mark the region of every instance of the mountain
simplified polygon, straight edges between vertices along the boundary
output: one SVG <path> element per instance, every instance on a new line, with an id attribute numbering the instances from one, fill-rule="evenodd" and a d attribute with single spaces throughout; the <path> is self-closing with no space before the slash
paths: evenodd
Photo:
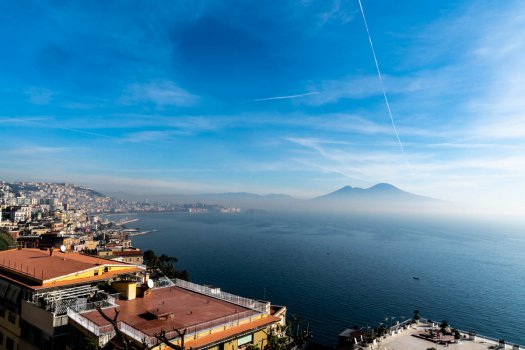
<path id="1" fill-rule="evenodd" d="M 365 189 L 357 187 L 346 186 L 328 194 L 312 199 L 315 200 L 347 199 L 371 200 L 381 199 L 424 200 L 433 200 L 430 198 L 417 195 L 402 190 L 388 183 L 380 183 Z"/>
<path id="2" fill-rule="evenodd" d="M 388 183 L 380 183 L 368 188 L 364 188 L 346 186 L 328 194 L 311 199 L 310 201 L 321 208 L 334 210 L 371 211 L 381 211 L 385 212 L 390 211 L 396 212 L 403 211 L 425 211 L 432 210 L 440 205 L 441 201 L 435 199 L 414 194 L 404 191 Z"/>
<path id="3" fill-rule="evenodd" d="M 132 195 L 125 196 L 120 193 L 115 196 L 124 199 L 142 201 L 147 200 L 151 202 L 184 204 L 193 203 L 216 204 L 231 207 L 238 207 L 244 210 L 249 209 L 261 209 L 275 211 L 382 211 L 410 210 L 414 211 L 434 205 L 440 201 L 427 197 L 421 196 L 404 191 L 390 184 L 380 183 L 368 188 L 346 186 L 322 196 L 307 200 L 299 199 L 283 194 L 274 194 L 262 195 L 245 192 L 212 193 L 187 195 L 175 194 L 151 195 Z"/>

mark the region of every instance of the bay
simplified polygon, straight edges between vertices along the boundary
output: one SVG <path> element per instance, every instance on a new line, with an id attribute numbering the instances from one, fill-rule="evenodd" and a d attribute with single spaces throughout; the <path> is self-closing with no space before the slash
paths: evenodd
<path id="1" fill-rule="evenodd" d="M 134 245 L 144 250 L 150 249 L 179 258 L 178 268 L 187 269 L 193 282 L 220 286 L 224 291 L 256 299 L 263 299 L 288 307 L 288 316 L 296 314 L 309 323 L 316 341 L 329 345 L 336 344 L 338 332 L 355 325 L 365 327 L 384 323 L 388 324 L 411 317 L 413 309 L 419 309 L 422 316 L 438 321 L 447 320 L 455 327 L 525 345 L 525 237 L 521 229 L 509 225 L 470 221 L 415 218 L 268 213 L 215 214 L 149 213 L 137 215 L 139 222 L 133 224 L 143 230 L 158 230 L 153 233 L 132 238 Z"/>

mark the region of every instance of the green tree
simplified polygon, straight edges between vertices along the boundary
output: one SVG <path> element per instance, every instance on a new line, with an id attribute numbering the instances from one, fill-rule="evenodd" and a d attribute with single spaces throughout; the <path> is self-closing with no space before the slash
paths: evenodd
<path id="1" fill-rule="evenodd" d="M 289 348 L 302 347 L 308 343 L 312 337 L 312 334 L 309 329 L 309 323 L 307 323 L 305 328 L 302 318 L 298 315 L 292 315 L 292 316 L 287 325 L 286 330 L 287 335 L 292 341 L 288 343 Z"/>
<path id="2" fill-rule="evenodd" d="M 440 325 L 441 332 L 442 334 L 446 334 L 447 330 L 447 329 L 449 326 L 449 325 L 448 321 L 444 320 L 443 320 Z"/>
<path id="3" fill-rule="evenodd" d="M 2 227 L 0 229 L 0 250 L 6 250 L 10 248 L 11 247 L 16 247 L 16 243 L 14 239 L 10 236 L 8 228 Z"/>
<path id="4" fill-rule="evenodd" d="M 413 316 L 412 320 L 414 321 L 418 321 L 420 319 L 419 310 L 417 309 L 416 308 L 413 312 Z"/>
<path id="5" fill-rule="evenodd" d="M 154 272 L 159 272 L 163 275 L 169 278 L 176 278 L 184 280 L 189 280 L 189 273 L 185 270 L 177 270 L 175 265 L 178 261 L 177 257 L 169 256 L 164 254 L 157 256 L 154 251 L 150 250 L 146 250 L 143 254 L 144 263 L 148 268 Z"/>
<path id="6" fill-rule="evenodd" d="M 454 329 L 454 338 L 456 339 L 460 339 L 461 337 L 461 335 L 458 329 Z"/>

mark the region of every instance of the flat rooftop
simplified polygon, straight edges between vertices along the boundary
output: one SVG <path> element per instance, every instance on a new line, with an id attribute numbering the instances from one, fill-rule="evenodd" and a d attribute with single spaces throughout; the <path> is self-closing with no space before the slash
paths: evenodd
<path id="1" fill-rule="evenodd" d="M 228 302 L 194 292 L 178 287 L 165 287 L 152 290 L 146 297 L 132 300 L 118 300 L 119 315 L 118 320 L 123 322 L 144 333 L 151 336 L 163 329 L 169 331 L 175 328 L 182 330 L 188 328 L 188 333 L 193 331 L 192 326 L 204 323 L 224 317 L 229 316 L 242 318 L 251 315 L 257 314 L 257 312 Z M 110 324 L 102 318 L 98 311 L 94 310 L 81 315 L 99 326 L 106 326 Z M 115 307 L 102 310 L 112 319 L 115 314 Z"/>
<path id="2" fill-rule="evenodd" d="M 65 284 L 69 284 L 80 281 L 86 282 L 104 279 L 114 275 L 130 273 L 136 272 L 143 269 L 134 265 L 80 254 L 71 252 L 65 253 L 55 250 L 51 256 L 49 250 L 31 249 L 23 248 L 25 249 L 13 249 L 0 252 L 0 275 L 8 279 L 29 287 L 37 287 L 56 286 Z M 63 277 L 74 276 L 83 272 L 97 269 L 103 267 L 109 267 L 107 272 L 89 277 L 81 276 L 77 279 L 71 277 L 69 281 L 52 281 Z M 115 267 L 117 271 L 111 271 L 110 267 Z"/>
<path id="3" fill-rule="evenodd" d="M 424 334 L 426 330 L 430 329 L 430 326 L 423 324 L 420 325 L 413 325 L 399 334 L 388 336 L 378 344 L 377 348 L 383 350 L 403 349 L 406 350 L 422 350 L 430 348 L 435 348 L 438 350 L 462 350 L 487 350 L 493 346 L 497 346 L 497 342 L 484 338 L 480 335 L 476 336 L 475 340 L 464 339 L 465 335 L 468 339 L 468 334 L 461 333 L 462 339 L 457 343 L 451 343 L 447 345 L 442 344 L 438 344 L 432 341 L 413 336 L 419 334 Z M 507 345 L 506 349 L 512 349 L 511 345 Z M 438 328 L 434 328 L 435 331 Z"/>

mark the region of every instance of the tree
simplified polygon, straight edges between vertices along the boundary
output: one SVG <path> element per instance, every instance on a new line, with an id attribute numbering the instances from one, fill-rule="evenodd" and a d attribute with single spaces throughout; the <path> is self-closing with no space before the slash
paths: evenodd
<path id="1" fill-rule="evenodd" d="M 163 275 L 169 278 L 176 278 L 185 280 L 189 280 L 189 273 L 185 270 L 180 271 L 176 269 L 175 265 L 178 260 L 176 257 L 170 256 L 164 254 L 157 256 L 152 250 L 148 250 L 143 253 L 143 257 L 144 263 L 147 267 L 147 268 L 156 272 L 159 272 Z"/>
<path id="2" fill-rule="evenodd" d="M 378 336 L 379 337 L 380 337 L 386 334 L 387 332 L 387 330 L 383 323 L 382 322 L 379 326 L 378 328 L 377 326 L 376 332 Z"/>
<path id="3" fill-rule="evenodd" d="M 458 329 L 454 329 L 454 338 L 456 339 L 460 339 L 461 337 L 461 335 Z"/>
<path id="4" fill-rule="evenodd" d="M 144 338 L 142 344 L 138 347 L 131 341 L 125 336 L 118 326 L 118 318 L 120 311 L 115 308 L 115 314 L 113 318 L 109 317 L 102 309 L 100 306 L 96 306 L 95 308 L 104 319 L 111 324 L 115 332 L 117 339 L 123 344 L 121 350 L 150 350 L 158 345 L 148 346 Z M 173 329 L 181 339 L 181 345 L 174 344 L 170 342 L 166 335 L 168 333 L 163 329 L 158 333 L 153 334 L 157 340 L 172 349 L 179 350 L 185 350 L 185 337 L 187 329 L 182 330 L 182 331 L 174 327 Z"/>
<path id="5" fill-rule="evenodd" d="M 0 250 L 6 250 L 10 247 L 16 246 L 16 243 L 9 233 L 8 229 L 4 227 L 0 227 Z"/>
<path id="6" fill-rule="evenodd" d="M 286 326 L 287 335 L 292 341 L 287 345 L 291 348 L 304 348 L 308 343 L 312 337 L 312 333 L 309 330 L 309 323 L 307 323 L 306 328 L 303 330 L 304 327 L 302 318 L 298 315 L 292 315 L 291 319 L 288 323 L 287 328 Z"/>
<path id="7" fill-rule="evenodd" d="M 415 309 L 413 313 L 413 317 L 412 320 L 414 321 L 418 321 L 420 319 L 419 310 L 417 309 Z"/>
<path id="8" fill-rule="evenodd" d="M 286 350 L 292 348 L 289 347 L 290 343 L 288 336 L 280 336 L 276 333 L 276 329 L 274 327 L 270 327 L 268 331 L 269 332 L 263 331 L 267 336 L 267 342 L 265 346 L 264 345 L 264 350 Z M 277 325 L 277 330 L 286 332 L 287 327 L 282 327 L 284 326 Z M 258 350 L 258 347 L 252 345 L 253 349 L 251 350 Z"/>
<path id="9" fill-rule="evenodd" d="M 440 325 L 441 332 L 442 334 L 446 334 L 447 333 L 447 329 L 449 326 L 449 325 L 448 321 L 444 320 L 443 320 Z"/>

